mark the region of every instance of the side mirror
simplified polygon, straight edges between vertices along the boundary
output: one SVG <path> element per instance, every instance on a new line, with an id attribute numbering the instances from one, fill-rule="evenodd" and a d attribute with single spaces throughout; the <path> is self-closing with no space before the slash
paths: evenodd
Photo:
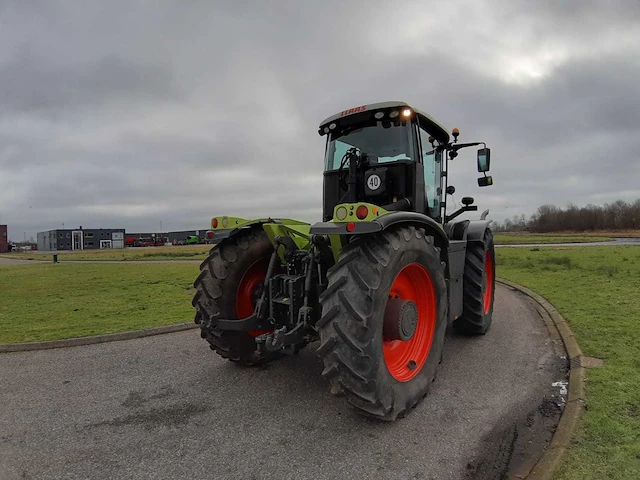
<path id="1" fill-rule="evenodd" d="M 478 172 L 485 172 L 489 171 L 490 167 L 490 149 L 488 148 L 478 149 L 477 156 L 477 166 Z"/>
<path id="2" fill-rule="evenodd" d="M 482 177 L 478 178 L 478 186 L 480 187 L 484 187 L 488 186 L 493 185 L 493 180 L 491 176 L 484 176 L 486 177 Z"/>

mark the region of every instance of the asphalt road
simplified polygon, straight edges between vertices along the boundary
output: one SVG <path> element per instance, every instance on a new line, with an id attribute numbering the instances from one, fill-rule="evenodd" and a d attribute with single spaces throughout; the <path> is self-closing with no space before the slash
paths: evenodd
<path id="1" fill-rule="evenodd" d="M 295 358 L 288 358 L 259 369 L 240 368 L 217 357 L 195 331 L 82 347 L 0 355 L 0 478 L 77 479 L 161 478 L 266 479 L 426 479 L 497 478 L 520 452 L 526 451 L 528 460 L 552 434 L 548 421 L 557 421 L 557 413 L 548 404 L 559 401 L 551 384 L 563 378 L 563 362 L 541 319 L 525 297 L 498 286 L 493 326 L 486 336 L 471 339 L 448 335 L 443 364 L 429 396 L 406 418 L 390 424 L 366 419 L 356 414 L 342 398 L 333 397 L 320 374 L 322 366 L 311 345 Z"/>
<path id="2" fill-rule="evenodd" d="M 518 244 L 496 245 L 496 247 L 503 247 L 507 248 L 512 247 L 518 248 L 529 247 L 575 247 L 594 246 L 592 247 L 601 246 L 620 246 L 631 245 L 640 246 L 640 238 L 617 238 L 607 241 L 592 242 L 560 243 L 540 243 Z"/>
<path id="3" fill-rule="evenodd" d="M 7 266 L 24 265 L 36 263 L 41 263 L 41 261 L 36 261 L 26 260 L 16 259 L 10 258 L 0 257 L 0 267 Z"/>

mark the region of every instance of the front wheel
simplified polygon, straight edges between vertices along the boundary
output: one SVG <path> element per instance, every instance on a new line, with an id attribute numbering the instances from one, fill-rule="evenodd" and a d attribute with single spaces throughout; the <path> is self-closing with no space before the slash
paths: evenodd
<path id="1" fill-rule="evenodd" d="M 328 287 L 321 296 L 322 316 L 318 323 L 321 341 L 318 351 L 325 365 L 323 376 L 330 381 L 333 393 L 346 395 L 349 402 L 361 412 L 385 420 L 394 420 L 399 416 L 403 416 L 426 395 L 435 376 L 441 357 L 446 327 L 447 299 L 444 269 L 439 248 L 434 245 L 433 237 L 412 226 L 406 226 L 361 238 L 345 247 L 338 262 L 328 271 Z"/>
<path id="2" fill-rule="evenodd" d="M 453 322 L 453 327 L 457 332 L 470 335 L 484 335 L 491 326 L 495 294 L 495 253 L 493 236 L 490 230 L 486 230 L 482 242 L 470 242 L 467 246 L 464 274 L 463 301 L 463 311 L 461 316 Z"/>

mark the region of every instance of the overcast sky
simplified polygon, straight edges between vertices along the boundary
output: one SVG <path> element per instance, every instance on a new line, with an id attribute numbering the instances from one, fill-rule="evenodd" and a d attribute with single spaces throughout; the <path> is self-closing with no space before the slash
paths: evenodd
<path id="1" fill-rule="evenodd" d="M 486 141 L 492 149 L 493 187 L 477 188 L 474 150 L 464 151 L 452 164 L 452 184 L 456 186 L 455 201 L 468 194 L 496 220 L 534 211 L 540 203 L 600 204 L 618 199 L 633 200 L 640 197 L 640 8 L 639 0 L 453 1 L 435 3 L 422 1 L 189 1 L 0 1 L 0 222 L 9 224 L 10 237 L 17 240 L 43 230 L 65 227 L 107 227 L 141 231 L 173 230 L 207 227 L 212 215 L 287 216 L 309 221 L 321 220 L 323 139 L 316 133 L 319 121 L 348 107 L 400 99 L 428 112 L 450 128 L 459 127 L 462 141 Z"/>

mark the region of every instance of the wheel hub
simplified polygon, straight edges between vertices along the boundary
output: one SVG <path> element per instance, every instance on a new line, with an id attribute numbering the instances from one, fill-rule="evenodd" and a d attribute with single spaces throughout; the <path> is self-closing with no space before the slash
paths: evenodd
<path id="1" fill-rule="evenodd" d="M 412 301 L 398 298 L 388 298 L 385 311 L 383 332 L 385 337 L 390 340 L 396 340 L 407 341 L 411 340 L 417 328 L 418 320 L 418 312 L 416 304 Z"/>

